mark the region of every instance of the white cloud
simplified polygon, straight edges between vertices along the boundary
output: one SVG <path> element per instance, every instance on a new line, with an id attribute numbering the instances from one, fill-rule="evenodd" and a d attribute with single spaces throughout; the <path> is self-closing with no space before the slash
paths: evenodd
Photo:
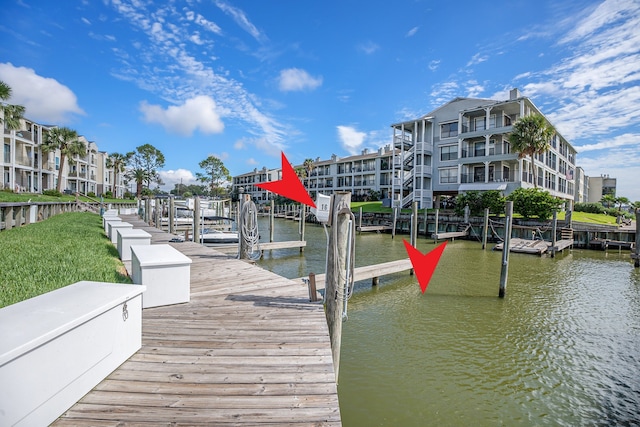
<path id="1" fill-rule="evenodd" d="M 487 55 L 483 55 L 479 53 L 476 53 L 467 64 L 467 67 L 478 64 L 484 62 L 488 60 L 488 56 Z"/>
<path id="2" fill-rule="evenodd" d="M 246 164 L 251 165 L 256 165 L 260 163 L 253 158 L 251 157 L 246 160 Z"/>
<path id="3" fill-rule="evenodd" d="M 376 43 L 369 41 L 368 42 L 362 43 L 357 46 L 358 50 L 359 50 L 369 55 L 375 53 L 379 48 L 379 47 Z"/>
<path id="4" fill-rule="evenodd" d="M 182 105 L 176 106 L 169 106 L 166 110 L 158 105 L 151 105 L 144 101 L 140 103 L 140 110 L 144 116 L 144 120 L 149 123 L 159 123 L 169 132 L 187 136 L 192 135 L 194 131 L 198 130 L 202 133 L 206 134 L 221 133 L 224 129 L 224 125 L 218 112 L 217 111 L 215 102 L 209 96 L 199 96 L 186 100 Z"/>
<path id="5" fill-rule="evenodd" d="M 195 176 L 191 171 L 184 169 L 178 169 L 176 170 L 159 171 L 158 173 L 163 183 L 162 188 L 168 191 L 173 190 L 176 184 L 181 184 L 186 185 L 197 184 L 198 182 Z"/>
<path id="6" fill-rule="evenodd" d="M 296 91 L 313 90 L 320 86 L 323 81 L 322 77 L 313 77 L 304 70 L 296 68 L 291 68 L 289 69 L 281 70 L 279 78 L 279 87 L 281 91 Z"/>
<path id="7" fill-rule="evenodd" d="M 338 134 L 339 139 L 342 146 L 346 151 L 353 155 L 359 154 L 363 146 L 366 134 L 358 131 L 354 128 L 349 126 L 337 126 Z"/>
<path id="8" fill-rule="evenodd" d="M 428 67 L 431 71 L 435 71 L 438 69 L 441 62 L 441 60 L 433 60 L 429 63 Z"/>
<path id="9" fill-rule="evenodd" d="M 70 122 L 74 114 L 84 115 L 86 113 L 78 106 L 76 95 L 66 86 L 53 79 L 40 76 L 32 69 L 24 67 L 16 67 L 9 63 L 0 63 L 0 79 L 12 88 L 12 96 L 9 103 L 25 106 L 25 116 L 41 123 L 66 124 Z"/>
<path id="10" fill-rule="evenodd" d="M 418 31 L 419 27 L 415 26 L 417 27 L 414 27 L 407 32 L 406 37 L 411 37 L 415 35 Z"/>

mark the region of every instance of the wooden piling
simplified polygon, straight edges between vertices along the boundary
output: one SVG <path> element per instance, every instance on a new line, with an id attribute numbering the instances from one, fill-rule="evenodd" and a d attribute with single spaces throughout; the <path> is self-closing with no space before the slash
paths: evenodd
<path id="1" fill-rule="evenodd" d="M 486 247 L 487 239 L 488 235 L 489 217 L 489 208 L 485 208 L 484 217 L 483 233 L 482 240 L 482 249 L 484 250 Z"/>
<path id="2" fill-rule="evenodd" d="M 410 234 L 411 245 L 415 247 L 417 243 L 418 225 L 418 202 L 414 201 L 412 204 L 411 228 L 411 236 Z"/>
<path id="3" fill-rule="evenodd" d="M 636 229 L 635 240 L 635 253 L 631 255 L 634 260 L 634 267 L 639 269 L 640 265 L 640 209 L 636 207 L 635 212 Z"/>
<path id="4" fill-rule="evenodd" d="M 363 213 L 363 209 L 361 205 L 359 208 L 358 222 L 358 226 L 359 234 L 361 234 L 362 225 Z"/>
<path id="5" fill-rule="evenodd" d="M 437 243 L 437 237 L 439 230 L 439 208 L 436 208 L 435 213 L 435 220 L 434 237 L 434 243 Z"/>
<path id="6" fill-rule="evenodd" d="M 394 206 L 392 209 L 393 209 L 393 214 L 392 233 L 392 240 L 395 236 L 396 232 L 397 214 L 398 208 Z"/>
<path id="7" fill-rule="evenodd" d="M 194 200 L 194 204 L 193 227 L 193 242 L 200 243 L 202 242 L 201 233 L 201 223 L 202 214 L 200 210 L 200 199 L 197 195 Z"/>
<path id="8" fill-rule="evenodd" d="M 551 258 L 554 258 L 557 247 L 557 211 L 555 210 L 553 211 L 552 228 L 552 242 L 550 250 L 551 250 Z"/>
<path id="9" fill-rule="evenodd" d="M 174 234 L 175 232 L 175 201 L 173 197 L 169 197 L 168 219 L 168 226 L 169 234 Z"/>
<path id="10" fill-rule="evenodd" d="M 339 212 L 343 209 L 350 209 L 351 193 L 338 192 L 333 195 L 332 206 L 332 222 L 328 245 L 325 296 L 326 313 L 331 343 L 334 368 L 337 382 L 338 383 L 342 324 L 342 315 L 344 300 L 344 284 L 346 280 L 346 267 L 348 231 L 350 215 Z"/>
<path id="11" fill-rule="evenodd" d="M 269 241 L 272 242 L 274 241 L 274 226 L 275 210 L 275 206 L 273 198 L 270 202 L 270 208 L 269 229 Z"/>
<path id="12" fill-rule="evenodd" d="M 300 212 L 300 241 L 305 241 L 305 234 L 306 214 L 306 205 L 302 204 L 301 203 Z M 300 246 L 300 253 L 304 253 L 304 246 Z"/>
<path id="13" fill-rule="evenodd" d="M 311 272 L 309 275 L 308 287 L 309 289 L 309 296 L 310 302 L 314 302 L 318 301 L 317 291 L 316 286 L 316 282 L 315 273 Z"/>
<path id="14" fill-rule="evenodd" d="M 512 227 L 513 201 L 507 201 L 505 209 L 506 216 L 505 219 L 505 227 L 504 244 L 502 252 L 502 260 L 500 280 L 499 297 L 504 298 L 506 290 L 508 275 L 508 267 L 510 248 L 510 242 Z"/>

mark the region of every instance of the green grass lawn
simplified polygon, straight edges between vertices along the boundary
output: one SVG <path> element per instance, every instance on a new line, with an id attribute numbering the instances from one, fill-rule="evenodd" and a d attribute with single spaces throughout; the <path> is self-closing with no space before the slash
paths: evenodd
<path id="1" fill-rule="evenodd" d="M 117 250 L 104 233 L 101 216 L 90 213 L 64 213 L 53 217 L 45 221 L 0 232 L 0 308 L 83 280 L 122 283 L 131 283 L 122 263 L 119 259 Z"/>
<path id="2" fill-rule="evenodd" d="M 5 202 L 12 203 L 39 202 L 66 202 L 75 201 L 75 195 L 63 195 L 59 197 L 45 195 L 34 193 L 16 193 L 5 191 L 0 191 L 0 203 Z M 102 200 L 106 203 L 136 203 L 136 200 L 124 199 L 106 199 Z M 91 199 L 81 196 L 78 198 L 82 201 L 92 202 L 99 201 L 100 197 L 91 198 Z"/>

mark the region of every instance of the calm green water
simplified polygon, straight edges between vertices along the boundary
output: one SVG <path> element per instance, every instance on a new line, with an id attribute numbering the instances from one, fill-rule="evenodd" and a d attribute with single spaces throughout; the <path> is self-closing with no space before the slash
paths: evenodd
<path id="1" fill-rule="evenodd" d="M 426 292 L 423 296 L 415 278 L 406 274 L 384 277 L 377 288 L 361 282 L 349 303 L 348 318 L 343 327 L 339 389 L 343 426 L 548 426 L 640 425 L 640 269 L 634 269 L 628 253 L 569 250 L 555 258 L 511 254 L 506 298 L 498 299 L 501 252 L 482 251 L 479 243 L 466 241 L 449 242 Z M 308 246 L 303 257 L 295 250 L 275 251 L 260 263 L 263 267 L 290 278 L 304 276 L 311 272 L 323 272 L 326 243 L 323 228 L 316 226 L 306 226 Z M 400 235 L 393 239 L 387 234 L 366 234 L 356 238 L 356 265 L 365 265 L 407 257 Z M 297 225 L 290 221 L 276 220 L 276 241 L 297 239 Z M 420 237 L 417 248 L 425 252 L 435 247 L 432 241 Z M 268 238 L 268 223 L 264 218 L 260 224 L 261 234 Z"/>

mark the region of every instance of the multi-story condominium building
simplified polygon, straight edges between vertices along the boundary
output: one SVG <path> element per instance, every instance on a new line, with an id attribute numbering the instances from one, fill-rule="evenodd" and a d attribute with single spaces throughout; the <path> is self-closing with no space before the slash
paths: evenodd
<path id="1" fill-rule="evenodd" d="M 27 119 L 23 119 L 19 130 L 9 130 L 3 127 L 3 155 L 0 161 L 0 167 L 2 171 L 0 178 L 0 188 L 15 191 L 40 192 L 44 189 L 52 188 L 53 181 L 57 171 L 57 165 L 53 154 L 47 154 L 43 155 L 40 149 L 40 145 L 48 128 Z"/>
<path id="2" fill-rule="evenodd" d="M 583 168 L 577 165 L 575 173 L 575 192 L 574 203 L 583 203 L 587 202 L 588 198 L 589 190 L 589 177 L 586 176 Z"/>
<path id="3" fill-rule="evenodd" d="M 78 137 L 85 144 L 87 152 L 75 157 L 60 165 L 60 150 L 43 154 L 41 147 L 48 131 L 56 126 L 38 124 L 26 118 L 21 121 L 20 130 L 9 130 L 5 128 L 3 134 L 3 155 L 0 159 L 0 188 L 7 189 L 18 192 L 42 193 L 43 190 L 56 189 L 59 171 L 62 167 L 62 183 L 61 188 L 72 192 L 103 194 L 101 190 L 107 191 L 105 187 L 105 178 L 113 177 L 113 170 L 105 167 L 106 153 L 100 153 L 96 143 L 88 140 L 83 136 Z M 120 173 L 119 182 L 115 187 L 119 190 L 120 197 L 124 194 L 123 177 Z M 112 181 L 107 181 L 110 190 L 114 187 Z"/>
<path id="4" fill-rule="evenodd" d="M 315 198 L 318 192 L 328 195 L 340 191 L 347 191 L 351 192 L 355 200 L 364 199 L 376 191 L 383 198 L 390 196 L 393 152 L 390 145 L 373 152 L 364 149 L 362 154 L 341 158 L 335 155 L 328 160 L 315 159 L 310 172 L 305 170 L 304 164 L 293 166 L 295 170 L 300 172 L 302 182 L 308 190 L 312 198 Z M 254 184 L 263 182 L 274 181 L 281 179 L 281 168 L 269 169 L 265 167 L 260 170 L 254 168 L 254 171 L 233 177 L 232 186 L 232 192 L 238 194 L 241 187 L 243 192 L 251 195 L 254 201 L 264 203 L 272 198 L 271 193 L 258 188 Z"/>
<path id="5" fill-rule="evenodd" d="M 588 197 L 587 201 L 590 203 L 599 203 L 603 196 L 608 195 L 616 196 L 617 178 L 610 178 L 609 175 L 602 175 L 599 177 L 588 177 L 589 184 Z"/>
<path id="6" fill-rule="evenodd" d="M 528 98 L 520 96 L 518 89 L 510 91 L 510 99 L 505 101 L 467 98 L 457 98 L 420 118 L 392 125 L 393 144 L 371 153 L 365 150 L 361 155 L 340 158 L 334 155 L 328 160 L 315 159 L 311 174 L 302 180 L 314 199 L 316 192 L 330 194 L 336 191 L 350 191 L 356 201 L 375 191 L 388 206 L 407 207 L 417 201 L 420 208 L 446 207 L 446 201 L 460 193 L 473 190 L 498 190 L 507 195 L 515 189 L 534 187 L 530 157 L 522 158 L 511 149 L 508 138 L 515 122 L 521 117 L 540 112 Z M 534 158 L 538 187 L 572 203 L 576 192 L 576 151 L 569 142 L 556 131 L 550 143 L 550 150 Z M 280 179 L 280 169 L 265 169 L 234 177 L 233 184 L 234 192 L 240 184 L 258 201 L 268 201 L 269 193 L 254 187 L 254 183 Z M 303 169 L 303 165 L 297 165 L 294 169 Z"/>
<path id="7" fill-rule="evenodd" d="M 500 190 L 506 195 L 520 187 L 528 188 L 534 186 L 530 158 L 521 158 L 511 149 L 508 138 L 515 122 L 521 117 L 533 114 L 542 114 L 528 98 L 520 96 L 518 89 L 510 91 L 510 99 L 505 101 L 467 98 L 457 98 L 426 115 L 416 119 L 392 125 L 394 146 L 397 150 L 393 160 L 392 196 L 395 206 L 406 207 L 417 201 L 421 208 L 439 207 L 446 198 L 471 190 Z M 570 201 L 574 199 L 575 185 L 576 151 L 569 142 L 556 131 L 550 143 L 550 150 L 535 157 L 534 164 L 537 173 L 538 187 L 548 191 L 554 196 Z"/>

